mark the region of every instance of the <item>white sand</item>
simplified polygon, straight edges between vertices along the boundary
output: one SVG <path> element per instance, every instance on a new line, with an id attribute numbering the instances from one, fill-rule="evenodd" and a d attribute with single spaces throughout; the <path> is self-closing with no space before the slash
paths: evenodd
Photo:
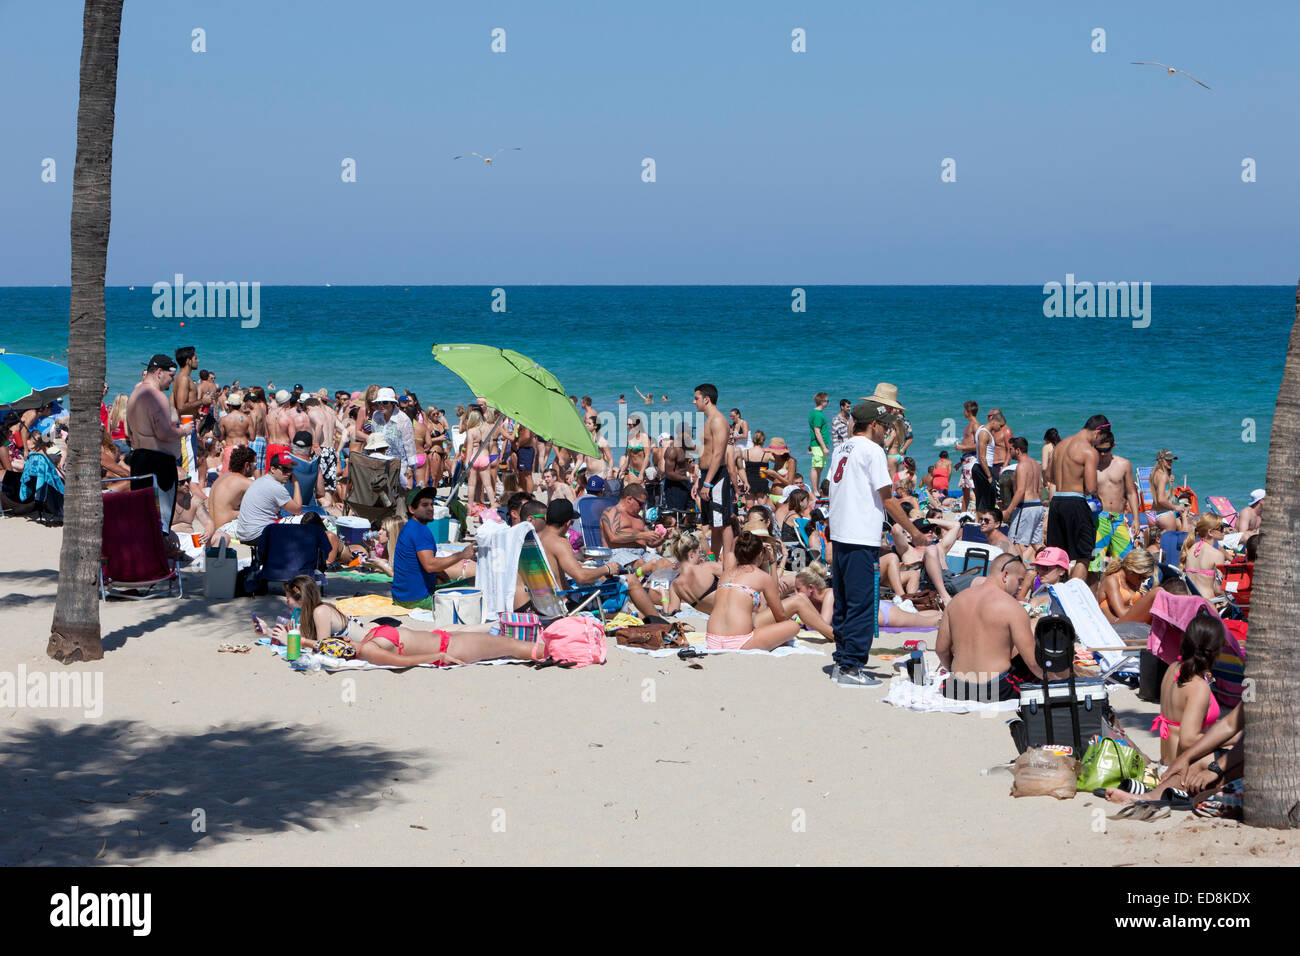
<path id="1" fill-rule="evenodd" d="M 1016 755 L 1001 717 L 912 714 L 880 703 L 884 690 L 840 690 L 827 680 L 830 656 L 772 659 L 737 654 L 705 658 L 701 670 L 612 648 L 609 664 L 580 671 L 509 666 L 332 675 L 296 673 L 261 647 L 244 656 L 216 652 L 222 641 L 252 641 L 249 611 L 273 617 L 277 601 L 267 597 L 209 606 L 200 595 L 201 575 L 186 575 L 195 598 L 100 605 L 107 656 L 99 663 L 63 668 L 43 656 L 53 607 L 60 530 L 0 518 L 0 671 L 102 672 L 103 714 L 7 707 L 0 716 L 1 863 L 406 864 L 454 863 L 773 864 L 1187 864 L 1296 863 L 1300 834 L 1201 820 L 1185 812 L 1154 824 L 1102 820 L 1116 809 L 1085 793 L 1070 801 L 1009 797 L 1010 775 L 978 772 Z M 1146 728 L 1154 708 L 1122 689 L 1111 700 L 1144 749 L 1155 752 Z M 333 598 L 367 588 L 349 583 L 333 590 Z M 203 810 L 206 832 L 195 832 L 195 809 Z M 903 637 L 883 634 L 882 645 L 900 645 Z"/>

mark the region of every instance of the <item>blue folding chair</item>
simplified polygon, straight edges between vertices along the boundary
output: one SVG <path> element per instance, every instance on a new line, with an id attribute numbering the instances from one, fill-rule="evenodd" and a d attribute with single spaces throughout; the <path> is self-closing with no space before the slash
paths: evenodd
<path id="1" fill-rule="evenodd" d="M 584 546 L 590 548 L 597 548 L 604 547 L 600 527 L 600 518 L 604 511 L 617 503 L 618 499 L 613 497 L 587 495 L 577 500 L 577 508 L 580 518 Z"/>

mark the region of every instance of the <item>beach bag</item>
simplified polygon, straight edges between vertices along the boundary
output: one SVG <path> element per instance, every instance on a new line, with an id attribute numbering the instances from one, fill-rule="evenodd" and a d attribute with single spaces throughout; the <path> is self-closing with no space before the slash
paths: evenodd
<path id="1" fill-rule="evenodd" d="M 1146 768 L 1146 760 L 1135 747 L 1106 736 L 1088 747 L 1083 758 L 1076 790 L 1083 791 L 1115 787 L 1124 779 L 1141 780 Z"/>
<path id="2" fill-rule="evenodd" d="M 549 624 L 542 632 L 541 639 L 546 657 L 552 658 L 558 662 L 578 667 L 584 667 L 590 664 L 603 664 L 606 659 L 606 642 L 604 629 L 599 620 L 588 616 L 581 615 L 559 619 Z"/>
<path id="3" fill-rule="evenodd" d="M 1079 774 L 1079 761 L 1051 746 L 1030 748 L 1018 757 L 1013 767 L 1013 782 L 1011 793 L 1013 797 L 1048 795 L 1061 799 L 1072 799 L 1077 791 L 1076 784 Z"/>
<path id="4" fill-rule="evenodd" d="M 618 644 L 651 650 L 657 650 L 667 646 L 676 646 L 679 626 L 672 624 L 643 624 L 618 628 L 612 632 Z"/>
<path id="5" fill-rule="evenodd" d="M 535 643 L 541 631 L 541 619 L 537 614 L 522 612 L 501 613 L 499 621 L 502 627 L 503 634 L 518 640 Z"/>

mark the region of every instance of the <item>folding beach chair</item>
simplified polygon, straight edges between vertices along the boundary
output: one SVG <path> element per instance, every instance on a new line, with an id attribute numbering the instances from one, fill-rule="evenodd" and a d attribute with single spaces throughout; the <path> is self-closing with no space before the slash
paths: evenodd
<path id="1" fill-rule="evenodd" d="M 600 518 L 604 511 L 618 502 L 616 497 L 587 495 L 577 500 L 577 508 L 581 521 L 581 526 L 584 546 L 590 548 L 604 547 L 600 527 Z"/>
<path id="2" fill-rule="evenodd" d="M 973 543 L 984 544 L 988 544 L 988 538 L 979 528 L 975 523 L 964 523 L 962 527 L 961 537 L 960 540 Z"/>
<path id="3" fill-rule="evenodd" d="M 531 533 L 524 540 L 519 559 L 519 575 L 543 624 L 583 612 L 598 614 L 603 624 L 606 618 L 606 602 L 617 601 L 618 607 L 609 613 L 616 613 L 626 601 L 626 593 L 621 582 L 566 588 L 561 588 L 555 580 L 536 535 Z"/>
<path id="4" fill-rule="evenodd" d="M 1248 620 L 1253 580 L 1254 562 L 1242 561 L 1222 566 L 1225 592 L 1230 595 L 1230 602 L 1240 614 L 1242 620 Z"/>
<path id="5" fill-rule="evenodd" d="M 1212 496 L 1207 499 L 1212 511 L 1221 517 L 1225 526 L 1234 529 L 1238 514 L 1237 510 L 1231 503 L 1229 499 L 1223 496 Z"/>
<path id="6" fill-rule="evenodd" d="M 1150 485 L 1150 479 L 1154 467 L 1136 467 L 1135 483 L 1143 509 L 1150 509 L 1154 503 Z M 1141 525 L 1141 516 L 1138 521 Z"/>
<path id="7" fill-rule="evenodd" d="M 325 568 L 331 546 L 324 526 L 314 524 L 274 524 L 267 527 L 258 541 L 256 571 L 250 575 L 248 585 L 255 587 L 260 583 L 270 584 L 287 582 L 300 575 L 312 576 L 324 591 L 326 585 Z"/>
<path id="8" fill-rule="evenodd" d="M 403 515 L 403 497 L 400 478 L 401 462 L 396 459 L 383 459 L 354 452 L 348 459 L 348 488 L 345 500 L 345 513 L 354 514 L 376 523 L 388 517 Z"/>
<path id="9" fill-rule="evenodd" d="M 172 595 L 172 583 L 176 584 L 176 597 L 183 597 L 183 584 L 177 565 L 167 557 L 155 491 L 152 486 L 141 489 L 102 493 L 103 517 L 100 566 L 100 581 L 101 601 L 111 596 L 137 600 Z M 166 594 L 153 589 L 163 583 L 167 584 Z M 144 589 L 144 593 L 125 593 Z"/>
<path id="10" fill-rule="evenodd" d="M 1073 637 L 1090 650 L 1099 661 L 1102 681 L 1117 680 L 1120 673 L 1138 674 L 1140 654 L 1145 645 L 1136 646 L 1127 644 L 1107 619 L 1086 583 L 1078 578 L 1050 586 L 1051 612 L 1068 619 L 1073 630 Z"/>

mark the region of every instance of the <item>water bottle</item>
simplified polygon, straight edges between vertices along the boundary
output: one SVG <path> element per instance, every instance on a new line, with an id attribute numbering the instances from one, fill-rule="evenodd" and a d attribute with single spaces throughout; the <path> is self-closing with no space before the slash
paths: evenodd
<path id="1" fill-rule="evenodd" d="M 926 641 L 918 641 L 916 647 L 911 653 L 907 662 L 907 669 L 910 679 L 914 684 L 923 686 L 926 682 L 926 668 L 925 661 Z"/>

